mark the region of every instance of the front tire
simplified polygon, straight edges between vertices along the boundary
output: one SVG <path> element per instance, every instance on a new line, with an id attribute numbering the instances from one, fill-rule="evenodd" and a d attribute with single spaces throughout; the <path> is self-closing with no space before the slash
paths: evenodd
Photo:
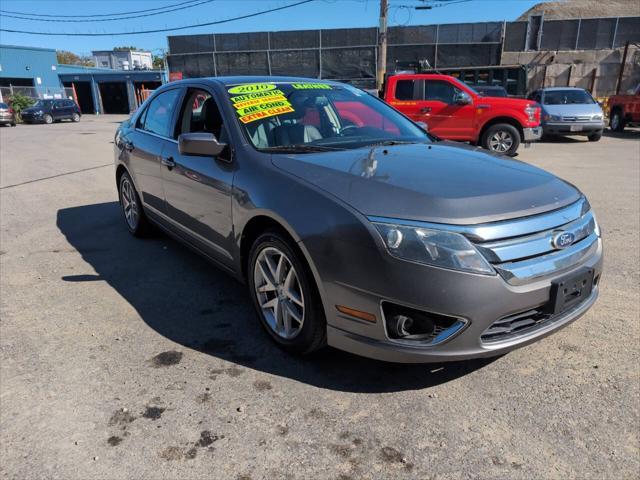
<path id="1" fill-rule="evenodd" d="M 625 128 L 625 120 L 620 110 L 615 110 L 612 114 L 610 121 L 610 127 L 612 131 L 619 132 L 623 132 Z"/>
<path id="2" fill-rule="evenodd" d="M 52 124 L 54 120 L 52 116 L 48 114 L 45 114 L 43 118 L 45 124 Z"/>
<path id="3" fill-rule="evenodd" d="M 590 142 L 596 142 L 600 140 L 602 136 L 602 134 L 600 131 L 599 133 L 595 133 L 588 136 L 589 143 Z"/>
<path id="4" fill-rule="evenodd" d="M 125 171 L 120 177 L 118 190 L 120 203 L 127 228 L 131 234 L 137 237 L 142 237 L 147 236 L 151 228 L 148 220 L 144 212 L 141 201 L 134 184 L 129 174 Z"/>
<path id="5" fill-rule="evenodd" d="M 282 348 L 292 353 L 309 354 L 325 345 L 326 341 L 326 322 L 320 298 L 308 267 L 304 259 L 295 249 L 290 241 L 277 230 L 270 230 L 259 236 L 255 241 L 250 252 L 247 273 L 250 294 L 261 324 L 274 341 Z"/>
<path id="6" fill-rule="evenodd" d="M 503 123 L 494 125 L 488 128 L 482 136 L 481 143 L 484 148 L 495 153 L 511 156 L 515 155 L 520 144 L 521 140 L 519 131 L 512 125 Z"/>

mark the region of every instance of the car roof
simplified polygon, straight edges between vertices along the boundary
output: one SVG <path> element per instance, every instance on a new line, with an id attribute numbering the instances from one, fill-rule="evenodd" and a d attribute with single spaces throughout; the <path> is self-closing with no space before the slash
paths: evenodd
<path id="1" fill-rule="evenodd" d="M 202 81 L 221 84 L 225 86 L 249 83 L 268 83 L 279 82 L 283 83 L 302 82 L 308 82 L 328 84 L 339 84 L 339 82 L 321 79 L 304 77 L 284 76 L 220 76 L 216 77 L 198 77 L 181 80 L 182 81 L 171 82 L 171 84 L 175 84 L 186 83 L 196 81 Z"/>
<path id="2" fill-rule="evenodd" d="M 545 87 L 538 89 L 541 91 L 553 91 L 572 90 L 578 90 L 585 91 L 585 89 L 579 87 L 575 87 L 567 86 L 565 87 Z"/>

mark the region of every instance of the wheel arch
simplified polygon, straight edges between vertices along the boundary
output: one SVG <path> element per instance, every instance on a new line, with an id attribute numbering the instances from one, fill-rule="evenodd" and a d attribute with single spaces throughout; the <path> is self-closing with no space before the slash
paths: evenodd
<path id="1" fill-rule="evenodd" d="M 512 117 L 508 116 L 496 116 L 485 122 L 480 130 L 477 140 L 479 142 L 481 142 L 484 135 L 489 128 L 497 124 L 504 123 L 509 124 L 516 128 L 520 135 L 520 141 L 522 142 L 524 137 L 524 133 L 523 128 L 520 122 L 516 119 Z"/>
<path id="2" fill-rule="evenodd" d="M 248 265 L 251 248 L 258 237 L 266 231 L 273 229 L 277 231 L 290 241 L 290 246 L 303 259 L 313 285 L 320 296 L 321 302 L 325 309 L 324 300 L 326 297 L 321 278 L 309 252 L 293 228 L 283 219 L 269 211 L 260 211 L 250 218 L 244 225 L 238 238 L 238 243 L 239 247 L 238 254 L 238 269 L 240 280 L 247 282 L 248 276 Z"/>

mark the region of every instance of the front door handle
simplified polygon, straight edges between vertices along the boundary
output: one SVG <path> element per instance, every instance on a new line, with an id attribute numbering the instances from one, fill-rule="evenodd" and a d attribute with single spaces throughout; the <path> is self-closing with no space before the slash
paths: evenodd
<path id="1" fill-rule="evenodd" d="M 161 160 L 162 165 L 166 165 L 169 170 L 173 169 L 176 165 L 176 163 L 172 157 L 162 157 Z"/>
<path id="2" fill-rule="evenodd" d="M 420 109 L 420 113 L 424 114 L 429 113 L 431 112 L 432 108 L 430 107 L 424 107 Z"/>

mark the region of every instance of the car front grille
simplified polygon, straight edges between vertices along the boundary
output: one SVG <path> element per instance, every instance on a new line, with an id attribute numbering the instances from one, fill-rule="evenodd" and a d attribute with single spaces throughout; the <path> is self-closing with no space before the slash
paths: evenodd
<path id="1" fill-rule="evenodd" d="M 466 234 L 481 253 L 507 282 L 513 285 L 521 285 L 532 281 L 573 267 L 592 255 L 599 247 L 599 236 L 595 219 L 585 198 L 565 208 L 546 214 L 538 215 L 510 222 L 502 222 L 476 227 Z M 574 237 L 572 243 L 564 248 L 559 248 L 553 241 L 561 233 L 568 233 Z"/>
<path id="2" fill-rule="evenodd" d="M 587 116 L 564 116 L 562 117 L 562 121 L 567 122 L 586 122 L 591 121 L 591 116 L 589 115 L 585 115 Z"/>

